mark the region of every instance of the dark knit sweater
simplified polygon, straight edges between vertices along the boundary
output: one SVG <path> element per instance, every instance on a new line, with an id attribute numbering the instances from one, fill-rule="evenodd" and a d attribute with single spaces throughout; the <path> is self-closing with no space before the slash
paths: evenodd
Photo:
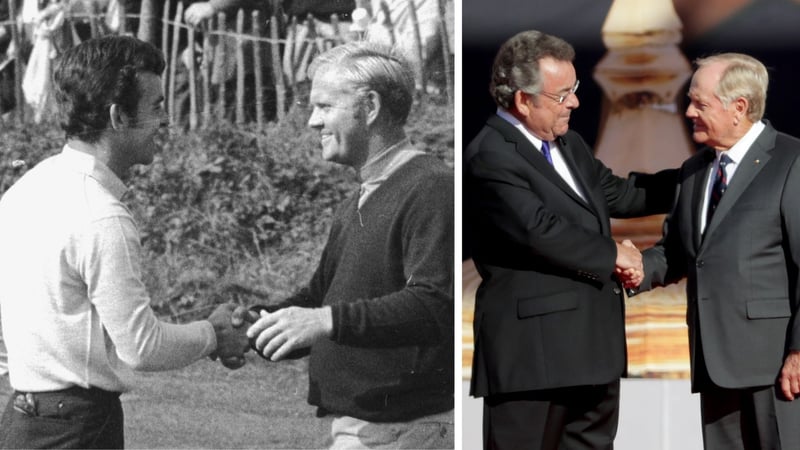
<path id="1" fill-rule="evenodd" d="M 452 409 L 454 386 L 454 310 L 453 287 L 454 180 L 452 170 L 434 157 L 426 155 L 413 158 L 379 186 L 357 211 L 358 193 L 345 201 L 336 212 L 328 240 L 315 274 L 307 287 L 281 304 L 311 307 L 331 305 L 333 316 L 333 337 L 316 342 L 311 348 L 309 366 L 309 403 L 318 406 L 318 414 L 342 414 L 374 422 L 403 421 Z"/>

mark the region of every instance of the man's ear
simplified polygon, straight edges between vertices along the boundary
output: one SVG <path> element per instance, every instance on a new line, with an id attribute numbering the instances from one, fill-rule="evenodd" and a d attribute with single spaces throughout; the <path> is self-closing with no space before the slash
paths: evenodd
<path id="1" fill-rule="evenodd" d="M 371 89 L 366 96 L 365 103 L 367 112 L 366 118 L 368 126 L 369 125 L 373 124 L 377 119 L 380 113 L 382 105 L 382 99 L 379 93 Z"/>
<path id="2" fill-rule="evenodd" d="M 746 117 L 749 106 L 749 101 L 743 97 L 739 97 L 733 101 L 734 108 L 741 117 Z"/>
<path id="3" fill-rule="evenodd" d="M 528 101 L 529 95 L 525 93 L 520 90 L 516 90 L 514 94 L 513 100 L 514 102 L 514 106 L 518 112 L 527 117 L 530 113 L 530 105 Z"/>
<path id="4" fill-rule="evenodd" d="M 109 111 L 110 125 L 112 129 L 116 130 L 120 130 L 132 127 L 131 118 L 123 112 L 121 106 L 115 103 L 110 106 Z"/>

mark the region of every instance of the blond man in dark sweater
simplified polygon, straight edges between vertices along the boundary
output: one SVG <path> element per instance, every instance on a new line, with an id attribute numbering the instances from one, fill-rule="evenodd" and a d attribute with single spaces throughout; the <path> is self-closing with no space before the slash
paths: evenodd
<path id="1" fill-rule="evenodd" d="M 259 354 L 276 362 L 309 348 L 309 403 L 318 407 L 319 415 L 333 415 L 331 448 L 453 448 L 454 339 L 453 264 L 453 171 L 440 160 L 414 148 L 403 130 L 413 100 L 414 77 L 407 60 L 389 48 L 361 42 L 338 46 L 317 58 L 311 68 L 312 81 L 310 127 L 320 131 L 322 155 L 326 160 L 353 167 L 360 173 L 361 187 L 338 208 L 320 263 L 309 285 L 278 306 L 252 308 L 261 315 L 247 331 Z"/>

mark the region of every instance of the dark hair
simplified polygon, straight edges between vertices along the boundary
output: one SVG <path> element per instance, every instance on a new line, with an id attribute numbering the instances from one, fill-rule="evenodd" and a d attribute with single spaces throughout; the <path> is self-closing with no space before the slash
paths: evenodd
<path id="1" fill-rule="evenodd" d="M 108 128 L 109 116 L 109 109 L 112 104 L 118 104 L 124 112 L 131 115 L 135 114 L 137 105 L 141 94 L 137 88 L 136 77 L 138 72 L 151 72 L 160 76 L 166 66 L 161 52 L 151 44 L 129 36 L 106 36 L 85 41 L 67 51 L 58 59 L 53 76 L 54 91 L 62 128 L 66 133 L 67 138 L 76 138 L 88 142 L 94 142 L 98 140 L 102 132 Z"/>
<path id="2" fill-rule="evenodd" d="M 546 57 L 551 57 L 557 60 L 573 62 L 575 55 L 573 47 L 565 41 L 557 37 L 533 30 L 521 32 L 512 37 L 503 44 L 496 55 L 493 66 L 490 87 L 490 92 L 497 105 L 508 109 L 513 103 L 514 93 L 519 90 L 532 94 L 539 93 L 541 88 L 541 76 L 539 70 L 539 60 Z"/>
<path id="3" fill-rule="evenodd" d="M 309 66 L 308 75 L 313 78 L 320 68 L 331 67 L 343 78 L 354 84 L 359 89 L 373 90 L 379 93 L 391 122 L 398 125 L 404 125 L 411 109 L 415 87 L 413 69 L 408 59 L 398 48 L 367 41 L 354 41 L 334 47 L 318 56 Z"/>

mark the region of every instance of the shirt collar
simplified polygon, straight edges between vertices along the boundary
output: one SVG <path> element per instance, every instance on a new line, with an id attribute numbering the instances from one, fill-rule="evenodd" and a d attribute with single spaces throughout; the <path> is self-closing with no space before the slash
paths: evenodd
<path id="1" fill-rule="evenodd" d="M 409 138 L 405 138 L 397 143 L 385 149 L 379 153 L 369 158 L 360 170 L 360 178 L 362 183 L 369 183 L 384 178 L 387 173 L 391 172 L 398 159 L 398 156 L 405 151 L 414 150 L 411 146 Z"/>
<path id="2" fill-rule="evenodd" d="M 110 192 L 118 201 L 128 189 L 122 180 L 107 166 L 98 160 L 93 155 L 73 149 L 67 143 L 63 149 L 61 155 L 62 158 L 70 168 L 76 171 L 94 179 L 104 188 Z"/>
<path id="3" fill-rule="evenodd" d="M 732 161 L 734 164 L 738 164 L 742 160 L 746 153 L 761 133 L 765 128 L 765 124 L 761 121 L 754 123 L 741 139 L 734 144 L 729 150 L 724 151 Z M 717 149 L 716 154 L 718 160 L 722 152 Z"/>
<path id="4" fill-rule="evenodd" d="M 504 108 L 498 107 L 497 111 L 497 115 L 508 122 L 522 133 L 537 149 L 541 149 L 542 143 L 543 140 L 537 137 L 529 131 L 527 127 L 520 121 L 508 111 Z"/>

